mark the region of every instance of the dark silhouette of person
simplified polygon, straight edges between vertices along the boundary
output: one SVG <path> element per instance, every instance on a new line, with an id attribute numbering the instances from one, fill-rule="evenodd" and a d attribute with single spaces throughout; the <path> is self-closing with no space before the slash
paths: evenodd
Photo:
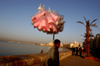
<path id="1" fill-rule="evenodd" d="M 72 47 L 72 55 L 75 55 L 75 47 Z"/>
<path id="2" fill-rule="evenodd" d="M 76 47 L 76 57 L 78 54 L 78 47 Z"/>
<path id="3" fill-rule="evenodd" d="M 82 56 L 82 48 L 80 46 L 79 50 L 81 58 Z"/>
<path id="4" fill-rule="evenodd" d="M 47 56 L 46 63 L 47 66 L 59 66 L 59 53 L 58 49 L 60 46 L 60 40 L 56 39 L 55 38 L 54 45 L 51 49 L 50 47 L 50 49 Z"/>
<path id="5" fill-rule="evenodd" d="M 41 55 L 43 52 L 43 48 L 41 51 Z"/>

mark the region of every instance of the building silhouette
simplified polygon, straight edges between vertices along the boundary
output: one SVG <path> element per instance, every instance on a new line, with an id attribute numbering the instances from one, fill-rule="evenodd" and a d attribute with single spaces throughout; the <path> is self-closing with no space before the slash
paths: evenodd
<path id="1" fill-rule="evenodd" d="M 90 41 L 90 49 L 91 51 L 90 52 L 98 58 L 100 59 L 100 34 L 95 35 L 97 36 L 91 38 Z"/>
<path id="2" fill-rule="evenodd" d="M 91 37 L 90 40 L 90 48 L 93 49 L 100 49 L 100 34 L 97 34 L 96 37 Z"/>

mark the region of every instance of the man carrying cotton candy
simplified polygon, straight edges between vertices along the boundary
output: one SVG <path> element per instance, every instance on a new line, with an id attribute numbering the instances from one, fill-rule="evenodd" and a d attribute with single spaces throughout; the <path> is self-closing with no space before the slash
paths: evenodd
<path id="1" fill-rule="evenodd" d="M 47 65 L 48 66 L 59 66 L 59 53 L 58 49 L 60 46 L 60 40 L 56 39 L 54 42 L 54 34 L 58 34 L 56 33 L 64 31 L 63 30 L 65 21 L 63 21 L 63 16 L 58 14 L 58 13 L 53 11 L 49 8 L 48 12 L 44 7 L 43 5 L 42 7 L 40 3 L 40 6 L 38 8 L 39 12 L 36 13 L 32 18 L 32 26 L 33 24 L 35 29 L 36 28 L 40 31 L 42 31 L 48 34 L 53 34 L 53 42 L 54 46 L 49 50 L 46 63 Z"/>

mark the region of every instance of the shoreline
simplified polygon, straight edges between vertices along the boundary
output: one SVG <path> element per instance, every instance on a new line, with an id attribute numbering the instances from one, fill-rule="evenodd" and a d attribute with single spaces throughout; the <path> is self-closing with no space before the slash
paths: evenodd
<path id="1" fill-rule="evenodd" d="M 35 45 L 44 46 L 48 47 L 52 47 L 53 46 L 45 45 L 47 44 L 43 45 L 37 44 L 32 43 L 22 42 L 10 41 L 2 41 L 4 42 L 15 43 L 20 44 L 24 44 Z M 60 48 L 69 49 L 69 48 L 64 47 L 60 47 Z"/>
<path id="2" fill-rule="evenodd" d="M 3 42 L 1 42 L 2 47 L 1 45 L 0 58 L 1 56 L 24 55 L 24 54 L 40 54 L 41 53 L 41 51 L 43 49 L 44 52 L 43 53 L 47 53 L 49 48 L 51 48 L 51 46 L 44 46 L 44 47 L 42 47 L 43 45 L 28 45 L 29 46 L 29 50 L 24 49 L 27 48 L 28 49 L 27 46 L 25 44 L 21 45 L 21 43 L 17 43 L 16 45 L 10 42 L 9 44 L 8 42 L 7 43 L 3 41 Z M 61 47 L 59 48 L 59 52 L 62 52 L 62 51 L 69 51 L 69 49 L 68 48 L 61 48 Z M 34 48 L 36 46 L 37 48 L 42 48 L 36 51 L 36 48 Z M 14 47 L 17 47 L 17 48 L 14 48 Z M 26 47 L 23 49 L 23 47 Z M 46 48 L 48 48 L 47 51 Z M 11 48 L 13 48 L 12 50 Z M 25 46 L 22 45 L 25 45 Z M 8 49 L 7 49 L 8 46 Z M 18 48 L 18 47 L 20 47 Z M 31 49 L 30 48 L 31 47 Z M 20 51 L 18 52 L 18 51 Z M 25 52 L 25 51 L 27 51 Z M 7 44 L 7 45 L 6 44 Z M 11 44 L 11 45 L 10 44 Z M 19 44 L 19 45 L 18 45 Z M 6 45 L 6 46 L 5 45 Z M 18 45 L 18 46 L 17 45 Z M 21 46 L 20 45 L 21 45 Z M 9 47 L 10 46 L 10 47 Z M 5 47 L 6 47 L 6 48 Z M 22 49 L 21 49 L 22 48 Z M 9 50 L 8 50 L 9 49 Z M 29 52 L 28 52 L 29 51 Z"/>

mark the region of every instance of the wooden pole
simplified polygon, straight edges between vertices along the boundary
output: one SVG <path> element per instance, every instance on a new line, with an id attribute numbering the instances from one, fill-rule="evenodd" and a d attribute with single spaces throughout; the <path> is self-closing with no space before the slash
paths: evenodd
<path id="1" fill-rule="evenodd" d="M 53 45 L 54 47 L 54 42 L 55 34 L 53 32 Z"/>

